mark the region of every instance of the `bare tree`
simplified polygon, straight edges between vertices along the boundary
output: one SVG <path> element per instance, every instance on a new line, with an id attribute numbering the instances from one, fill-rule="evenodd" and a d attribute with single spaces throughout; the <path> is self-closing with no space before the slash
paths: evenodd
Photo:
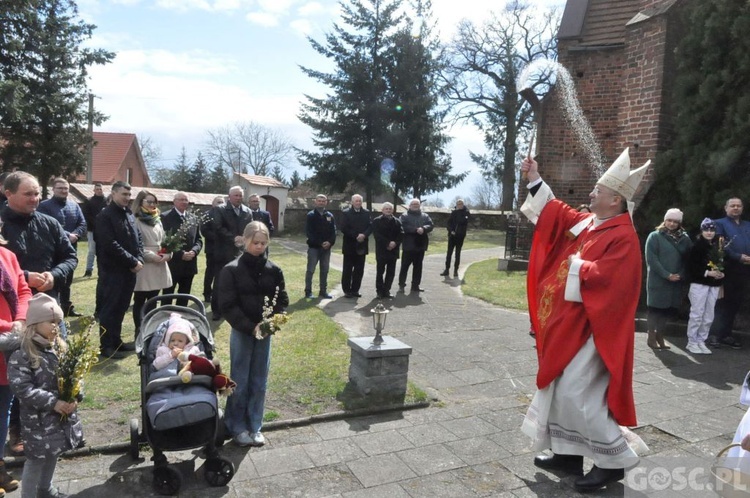
<path id="1" fill-rule="evenodd" d="M 474 209 L 485 210 L 494 210 L 500 208 L 500 188 L 496 181 L 492 178 L 484 178 L 476 183 L 473 187 L 470 200 L 471 200 L 471 205 Z"/>
<path id="2" fill-rule="evenodd" d="M 154 141 L 152 137 L 144 135 L 137 135 L 136 138 L 140 148 L 142 157 L 151 182 L 155 185 L 164 185 L 169 183 L 171 176 L 171 172 L 170 168 L 164 168 L 159 165 L 162 158 L 162 151 L 160 146 Z"/>
<path id="3" fill-rule="evenodd" d="M 531 127 L 531 110 L 520 98 L 517 92 L 517 80 L 523 68 L 536 59 L 554 59 L 556 55 L 555 33 L 559 24 L 559 16 L 556 10 L 537 12 L 523 2 L 511 0 L 500 13 L 493 13 L 480 27 L 466 20 L 461 22 L 449 50 L 450 64 L 444 73 L 446 97 L 453 105 L 455 119 L 471 122 L 484 132 L 484 139 L 489 155 L 472 154 L 472 158 L 479 164 L 483 171 L 502 185 L 501 207 L 505 210 L 513 209 L 515 196 L 517 140 Z M 547 75 L 534 82 L 534 86 L 548 84 Z"/>
<path id="4" fill-rule="evenodd" d="M 287 168 L 289 159 L 293 151 L 293 146 L 290 140 L 281 132 L 254 122 L 239 122 L 219 128 L 207 131 L 208 138 L 204 152 L 210 161 L 228 167 L 235 172 L 267 176 L 277 167 L 283 170 Z"/>

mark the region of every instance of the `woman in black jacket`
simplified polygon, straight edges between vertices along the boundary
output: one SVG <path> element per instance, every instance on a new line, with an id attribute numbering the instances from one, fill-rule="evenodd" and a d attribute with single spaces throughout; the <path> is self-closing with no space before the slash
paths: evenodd
<path id="1" fill-rule="evenodd" d="M 237 384 L 234 394 L 227 399 L 225 423 L 228 432 L 239 446 L 261 446 L 266 442 L 261 432 L 267 380 L 270 363 L 271 337 L 262 333 L 259 326 L 263 319 L 284 311 L 289 302 L 282 270 L 267 259 L 266 251 L 270 238 L 269 230 L 262 222 L 254 221 L 246 226 L 243 233 L 244 251 L 241 255 L 222 269 L 218 284 L 214 291 L 217 295 L 221 314 L 231 325 L 230 346 L 230 376 Z M 267 299 L 268 310 L 264 317 L 264 305 Z"/>
<path id="2" fill-rule="evenodd" d="M 448 225 L 448 245 L 445 264 L 445 270 L 439 275 L 444 276 L 449 276 L 452 255 L 455 248 L 454 277 L 458 277 L 458 271 L 463 243 L 467 232 L 470 213 L 463 200 L 459 199 L 456 203 L 455 209 L 451 212 Z"/>

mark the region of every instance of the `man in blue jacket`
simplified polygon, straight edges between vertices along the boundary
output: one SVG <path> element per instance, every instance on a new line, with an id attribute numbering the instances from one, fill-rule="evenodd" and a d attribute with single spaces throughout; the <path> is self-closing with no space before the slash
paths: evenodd
<path id="1" fill-rule="evenodd" d="M 315 200 L 315 208 L 308 213 L 306 219 L 306 232 L 308 249 L 307 256 L 307 266 L 305 280 L 305 297 L 312 300 L 314 296 L 312 289 L 312 280 L 318 261 L 320 264 L 319 296 L 325 299 L 331 299 L 332 295 L 327 292 L 327 279 L 329 268 L 331 249 L 336 240 L 336 224 L 333 214 L 325 209 L 329 201 L 325 195 L 319 193 Z"/>
<path id="2" fill-rule="evenodd" d="M 58 177 L 53 180 L 53 196 L 39 204 L 39 212 L 46 214 L 56 219 L 62 226 L 73 248 L 77 251 L 77 242 L 86 235 L 87 225 L 82 210 L 75 201 L 69 199 L 69 182 L 63 178 Z M 70 298 L 73 279 L 72 271 L 60 288 L 60 305 L 65 316 L 79 317 L 83 315 L 75 310 Z"/>
<path id="3" fill-rule="evenodd" d="M 715 310 L 715 317 L 711 327 L 708 345 L 715 348 L 725 346 L 735 349 L 741 349 L 740 341 L 732 335 L 732 327 L 736 316 L 745 298 L 750 280 L 750 222 L 741 219 L 743 211 L 743 201 L 735 196 L 728 199 L 725 205 L 726 217 L 716 220 L 716 237 L 722 237 L 724 241 L 725 252 L 724 259 L 725 267 L 723 284 L 724 290 L 724 297 L 716 301 Z"/>

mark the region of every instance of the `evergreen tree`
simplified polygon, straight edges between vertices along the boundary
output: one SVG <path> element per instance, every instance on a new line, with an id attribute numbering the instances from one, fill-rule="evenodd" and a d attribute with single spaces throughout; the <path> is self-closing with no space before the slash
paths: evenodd
<path id="1" fill-rule="evenodd" d="M 668 150 L 655 158 L 655 181 L 641 206 L 642 215 L 653 222 L 644 225 L 651 228 L 654 220 L 660 220 L 667 208 L 678 206 L 685 212 L 685 220 L 688 228 L 695 228 L 705 216 L 720 217 L 725 215 L 723 207 L 729 197 L 741 197 L 746 203 L 750 198 L 750 100 L 750 39 L 747 35 L 750 30 L 750 4 L 743 0 L 727 0 L 720 2 L 691 2 L 685 12 L 676 55 L 677 70 L 674 80 L 674 88 L 664 93 L 672 96 L 674 140 Z"/>
<path id="2" fill-rule="evenodd" d="M 191 171 L 185 147 L 183 146 L 179 155 L 172 169 L 170 187 L 177 190 L 191 191 L 190 185 Z"/>
<path id="3" fill-rule="evenodd" d="M 278 164 L 276 164 L 272 169 L 270 175 L 271 177 L 284 184 L 287 184 L 286 180 L 284 176 L 282 167 Z"/>
<path id="4" fill-rule="evenodd" d="M 188 172 L 188 191 L 193 192 L 212 192 L 206 189 L 208 186 L 209 170 L 201 152 L 198 152 L 198 154 L 192 170 Z"/>
<path id="5" fill-rule="evenodd" d="M 439 110 L 439 78 L 443 62 L 438 41 L 432 37 L 431 5 L 429 1 L 416 0 L 414 7 L 418 15 L 412 25 L 399 31 L 394 38 L 394 43 L 387 56 L 392 61 L 387 74 L 389 86 L 388 94 L 391 117 L 389 144 L 396 167 L 391 179 L 395 196 L 403 196 L 409 194 L 415 198 L 450 188 L 461 182 L 469 172 L 452 176 L 450 157 L 443 151 L 449 140 L 443 131 L 444 111 Z"/>
<path id="6" fill-rule="evenodd" d="M 337 191 L 343 191 L 350 182 L 364 186 L 367 203 L 369 208 L 374 193 L 380 190 L 379 164 L 386 153 L 385 147 L 391 118 L 386 77 L 389 62 L 387 54 L 393 45 L 393 39 L 404 16 L 398 14 L 402 0 L 351 0 L 341 3 L 343 25 L 334 24 L 333 31 L 326 35 L 324 44 L 309 38 L 312 48 L 335 63 L 335 69 L 328 73 L 301 66 L 306 75 L 330 87 L 331 91 L 324 99 L 307 95 L 299 119 L 313 130 L 313 142 L 318 151 L 297 150 L 300 162 L 315 172 L 315 181 Z"/>
<path id="7" fill-rule="evenodd" d="M 37 176 L 43 187 L 52 176 L 70 177 L 85 170 L 87 148 L 92 145 L 92 138 L 87 130 L 88 120 L 92 119 L 94 124 L 101 124 L 105 117 L 96 111 L 89 117 L 87 81 L 88 69 L 95 64 L 106 64 L 114 58 L 113 53 L 100 49 L 85 48 L 84 43 L 92 37 L 95 26 L 78 19 L 77 4 L 71 0 L 14 0 L 0 2 L 0 130 L 0 135 L 4 143 L 0 151 L 0 160 L 5 170 L 21 168 Z"/>
<path id="8" fill-rule="evenodd" d="M 208 186 L 206 191 L 211 193 L 224 194 L 228 193 L 229 183 L 225 169 L 222 164 L 217 162 L 212 168 L 208 176 Z"/>
<path id="9" fill-rule="evenodd" d="M 289 184 L 290 189 L 294 189 L 298 187 L 302 181 L 302 180 L 298 172 L 295 170 L 290 177 Z"/>

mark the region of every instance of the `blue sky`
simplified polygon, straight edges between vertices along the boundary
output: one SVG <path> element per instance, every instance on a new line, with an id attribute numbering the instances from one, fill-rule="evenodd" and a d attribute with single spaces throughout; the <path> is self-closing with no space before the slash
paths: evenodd
<path id="1" fill-rule="evenodd" d="M 97 131 L 130 132 L 149 137 L 161 148 L 163 165 L 173 165 L 183 145 L 192 160 L 206 141 L 206 131 L 240 121 L 254 121 L 284 132 L 297 147 L 311 148 L 310 130 L 296 119 L 304 93 L 322 97 L 327 90 L 299 71 L 299 65 L 325 70 L 331 64 L 312 49 L 305 35 L 320 41 L 339 19 L 339 3 L 329 0 L 77 0 L 81 17 L 97 26 L 91 45 L 116 52 L 118 57 L 110 64 L 92 69 L 90 87 L 97 97 L 95 106 L 110 117 Z M 483 152 L 481 135 L 470 126 L 455 126 L 448 131 L 454 138 L 450 147 L 455 172 L 471 171 L 469 178 L 456 188 L 437 195 L 448 203 L 458 196 L 469 196 L 480 177 L 469 158 L 468 151 Z M 503 4 L 497 0 L 432 0 L 442 39 L 450 39 L 458 21 L 464 17 L 480 23 L 492 9 Z M 542 5 L 560 5 L 563 0 L 539 0 L 532 3 Z M 295 164 L 290 165 L 304 177 L 311 172 Z"/>

